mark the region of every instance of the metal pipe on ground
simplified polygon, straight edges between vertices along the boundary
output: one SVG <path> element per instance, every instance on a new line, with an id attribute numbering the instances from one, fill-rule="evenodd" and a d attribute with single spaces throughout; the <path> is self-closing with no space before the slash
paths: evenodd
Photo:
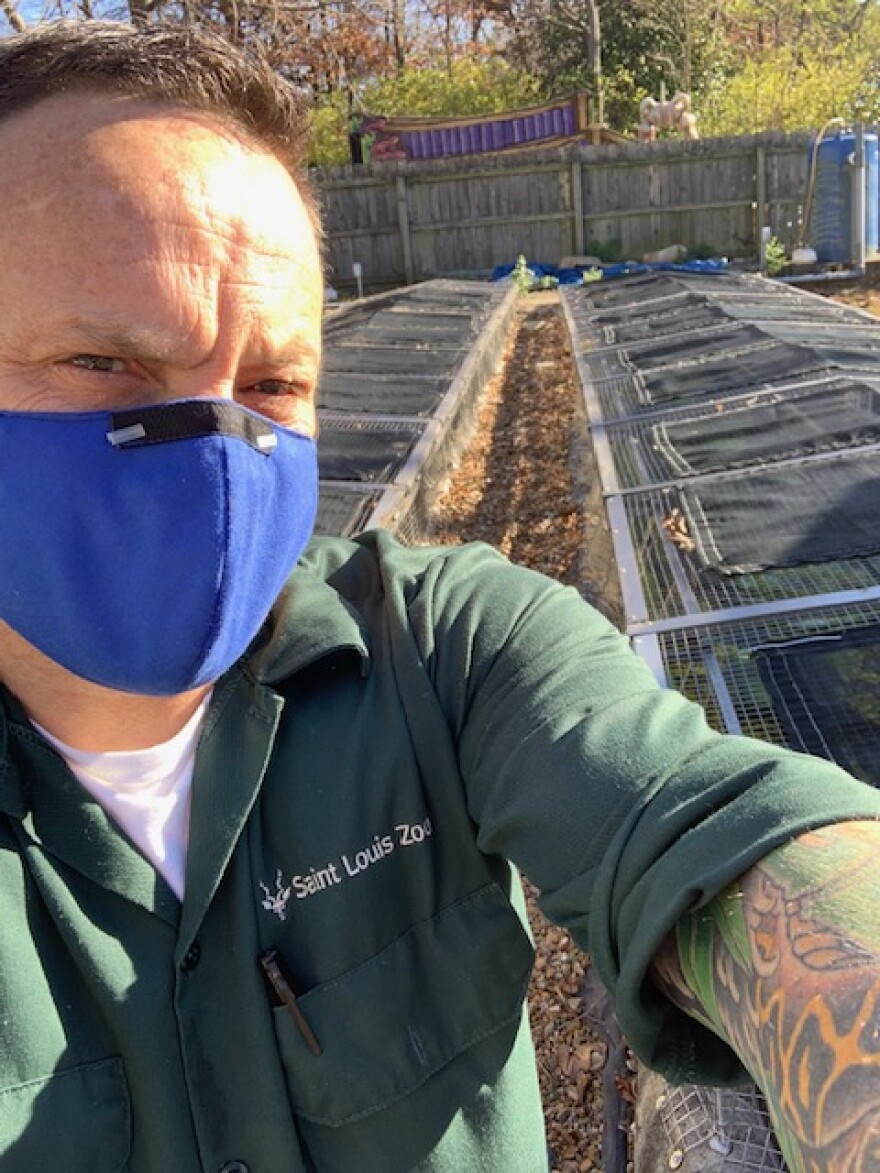
<path id="1" fill-rule="evenodd" d="M 794 274 L 775 277 L 774 280 L 780 283 L 796 285 L 801 284 L 810 284 L 846 280 L 859 280 L 865 276 L 865 267 L 860 268 L 852 268 L 831 272 Z"/>

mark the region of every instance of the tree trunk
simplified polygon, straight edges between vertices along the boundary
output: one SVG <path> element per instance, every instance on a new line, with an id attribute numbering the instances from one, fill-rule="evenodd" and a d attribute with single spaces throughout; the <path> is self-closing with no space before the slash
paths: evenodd
<path id="1" fill-rule="evenodd" d="M 444 9 L 444 28 L 443 39 L 447 74 L 452 75 L 453 51 L 453 21 L 452 0 L 445 0 Z"/>
<path id="2" fill-rule="evenodd" d="M 402 71 L 406 64 L 406 9 L 405 0 L 391 0 L 390 12 L 392 28 L 394 57 L 397 71 Z"/>
<path id="3" fill-rule="evenodd" d="M 588 43 L 587 47 L 593 93 L 594 105 L 591 121 L 599 125 L 604 125 L 604 91 L 603 87 L 601 26 L 599 6 L 599 0 L 587 0 L 587 18 L 588 28 L 587 37 Z"/>

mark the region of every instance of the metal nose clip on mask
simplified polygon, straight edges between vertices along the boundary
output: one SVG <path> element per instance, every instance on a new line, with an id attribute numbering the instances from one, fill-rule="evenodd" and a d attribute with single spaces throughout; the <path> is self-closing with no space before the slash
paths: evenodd
<path id="1" fill-rule="evenodd" d="M 0 543 L 0 617 L 41 652 L 81 677 L 118 690 L 171 696 L 217 679 L 241 656 L 251 642 L 310 537 L 317 510 L 317 458 L 315 442 L 226 400 L 186 400 L 124 412 L 54 413 L 0 412 L 0 484 L 3 534 Z"/>

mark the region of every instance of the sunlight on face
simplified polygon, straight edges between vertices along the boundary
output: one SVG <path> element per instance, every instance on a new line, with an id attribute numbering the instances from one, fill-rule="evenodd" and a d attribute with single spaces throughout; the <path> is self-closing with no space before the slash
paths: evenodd
<path id="1" fill-rule="evenodd" d="M 202 115 L 125 98 L 80 95 L 49 99 L 0 126 L 0 145 L 5 163 L 0 189 L 4 211 L 0 230 L 0 410 L 74 411 L 123 407 L 197 396 L 229 397 L 286 425 L 314 435 L 314 397 L 320 359 L 321 270 L 315 236 L 295 183 L 277 159 Z"/>

